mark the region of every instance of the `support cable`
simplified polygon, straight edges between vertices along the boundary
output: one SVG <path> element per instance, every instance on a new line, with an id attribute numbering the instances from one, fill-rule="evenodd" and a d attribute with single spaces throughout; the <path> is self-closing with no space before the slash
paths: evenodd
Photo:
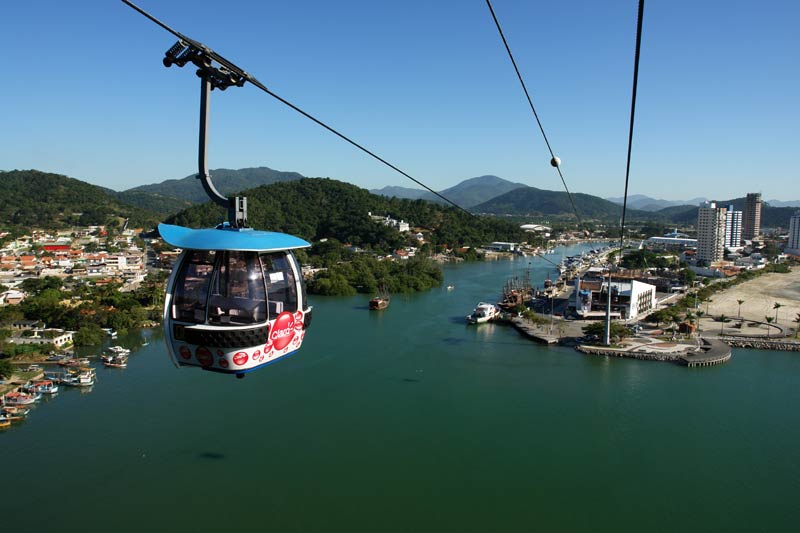
<path id="1" fill-rule="evenodd" d="M 623 204 L 621 223 L 620 248 L 623 247 L 629 181 L 631 157 L 634 128 L 635 109 L 638 81 L 638 76 L 642 30 L 644 4 L 644 0 L 639 0 L 637 24 L 636 42 L 633 77 L 631 105 L 626 170 Z"/>
<path id="2" fill-rule="evenodd" d="M 494 11 L 490 0 L 486 0 L 489 9 L 496 26 L 521 85 L 533 114 L 541 132 L 551 157 L 551 165 L 556 168 L 577 219 L 580 224 L 581 219 L 560 167 L 560 159 L 556 157 L 548 140 L 541 122 L 525 84 L 504 34 L 498 19 Z"/>

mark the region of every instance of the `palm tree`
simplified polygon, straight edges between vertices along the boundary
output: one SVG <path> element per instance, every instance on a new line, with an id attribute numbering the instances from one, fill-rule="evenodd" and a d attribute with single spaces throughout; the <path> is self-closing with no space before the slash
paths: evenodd
<path id="1" fill-rule="evenodd" d="M 770 324 L 774 321 L 774 317 L 769 316 L 765 316 L 765 319 L 768 325 L 767 327 L 768 331 L 768 337 L 772 336 L 771 335 Z"/>
<path id="2" fill-rule="evenodd" d="M 742 299 L 738 299 L 737 301 L 739 308 L 738 306 L 738 311 L 737 318 L 741 319 L 741 305 L 746 301 Z"/>
<path id="3" fill-rule="evenodd" d="M 722 336 L 723 332 L 724 324 L 727 319 L 727 318 L 723 313 L 719 318 L 721 325 L 720 333 Z"/>
<path id="4" fill-rule="evenodd" d="M 701 310 L 699 310 L 695 313 L 697 317 L 697 328 L 698 334 L 701 329 L 700 326 L 700 320 L 704 315 L 705 313 Z"/>
<path id="5" fill-rule="evenodd" d="M 782 307 L 782 304 L 775 302 L 773 306 L 773 308 L 775 311 L 775 319 L 776 325 L 778 322 L 777 316 L 778 312 L 778 309 Z"/>

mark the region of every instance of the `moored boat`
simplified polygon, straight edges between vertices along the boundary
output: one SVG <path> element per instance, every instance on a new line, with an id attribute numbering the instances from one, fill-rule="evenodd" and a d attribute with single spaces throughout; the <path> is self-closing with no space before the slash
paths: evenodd
<path id="1" fill-rule="evenodd" d="M 33 404 L 42 397 L 40 395 L 27 393 L 17 391 L 13 391 L 8 393 L 3 397 L 5 406 L 20 406 Z"/>
<path id="2" fill-rule="evenodd" d="M 128 359 L 126 355 L 113 355 L 109 356 L 103 355 L 102 360 L 104 366 L 114 368 L 126 368 L 127 366 Z"/>
<path id="3" fill-rule="evenodd" d="M 468 324 L 477 324 L 491 321 L 499 317 L 501 312 L 499 308 L 491 303 L 479 302 L 471 314 L 466 317 Z"/>
<path id="4" fill-rule="evenodd" d="M 0 415 L 0 429 L 3 429 L 8 428 L 11 424 L 11 420 L 5 416 L 1 414 Z"/>
<path id="5" fill-rule="evenodd" d="M 77 369 L 70 369 L 60 382 L 68 386 L 79 387 L 89 387 L 94 385 L 96 376 L 95 370 L 92 368 L 84 368 Z"/>

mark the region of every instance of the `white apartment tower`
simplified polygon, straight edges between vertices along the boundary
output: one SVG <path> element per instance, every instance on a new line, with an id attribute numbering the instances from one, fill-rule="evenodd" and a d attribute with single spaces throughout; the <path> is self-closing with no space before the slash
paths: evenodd
<path id="1" fill-rule="evenodd" d="M 729 205 L 727 209 L 725 227 L 725 246 L 728 248 L 737 248 L 741 246 L 741 238 L 743 214 L 742 211 L 734 211 L 733 205 Z"/>
<path id="2" fill-rule="evenodd" d="M 727 209 L 723 207 L 718 208 L 715 202 L 701 204 L 698 213 L 697 236 L 697 258 L 710 264 L 724 259 L 726 221 L 727 217 Z"/>
<path id="3" fill-rule="evenodd" d="M 785 251 L 793 255 L 800 255 L 800 213 L 797 213 L 790 218 L 788 241 Z"/>

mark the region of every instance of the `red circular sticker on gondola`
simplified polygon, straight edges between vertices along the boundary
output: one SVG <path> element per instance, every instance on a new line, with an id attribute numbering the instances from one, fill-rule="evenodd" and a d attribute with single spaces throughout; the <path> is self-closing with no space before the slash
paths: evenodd
<path id="1" fill-rule="evenodd" d="M 295 326 L 295 320 L 293 314 L 289 312 L 284 312 L 279 315 L 274 324 L 270 335 L 270 339 L 275 350 L 281 350 L 291 342 L 295 335 L 294 324 Z"/>
<path id="2" fill-rule="evenodd" d="M 205 347 L 201 346 L 196 349 L 195 355 L 198 361 L 202 366 L 211 366 L 214 361 L 214 357 L 210 350 Z"/>
<path id="3" fill-rule="evenodd" d="M 302 330 L 304 325 L 303 320 L 304 319 L 302 311 L 297 311 L 294 316 L 295 320 L 295 329 L 298 330 Z"/>
<path id="4" fill-rule="evenodd" d="M 225 359 L 219 359 L 218 362 L 218 366 L 222 368 L 228 368 L 229 364 L 227 360 Z"/>
<path id="5" fill-rule="evenodd" d="M 241 366 L 247 363 L 248 359 L 248 354 L 245 352 L 237 352 L 233 357 L 233 361 L 235 365 L 240 366 Z"/>
<path id="6" fill-rule="evenodd" d="M 188 346 L 182 345 L 184 346 L 180 346 L 179 351 L 180 357 L 186 360 L 187 360 L 191 358 L 191 351 Z"/>

